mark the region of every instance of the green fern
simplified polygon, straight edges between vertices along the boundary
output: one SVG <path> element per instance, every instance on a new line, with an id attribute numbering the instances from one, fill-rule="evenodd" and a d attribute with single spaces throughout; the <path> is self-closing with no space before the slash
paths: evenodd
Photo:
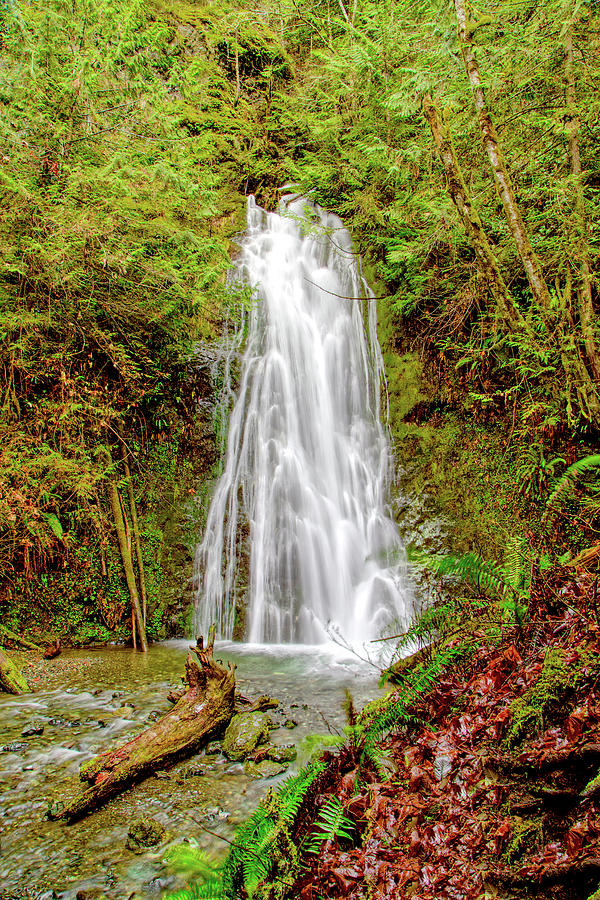
<path id="1" fill-rule="evenodd" d="M 373 720 L 365 730 L 363 746 L 363 755 L 373 761 L 376 767 L 380 768 L 379 754 L 376 745 L 392 731 L 402 725 L 410 724 L 416 721 L 410 710 L 420 695 L 431 689 L 443 669 L 450 663 L 465 653 L 465 644 L 439 651 L 428 664 L 414 671 L 410 671 L 406 674 L 401 690 L 389 695 L 384 708 Z"/>
<path id="2" fill-rule="evenodd" d="M 266 880 L 271 879 L 279 870 L 292 871 L 299 865 L 298 852 L 290 836 L 289 829 L 296 819 L 308 791 L 327 764 L 318 759 L 281 783 L 277 790 L 271 790 L 249 819 L 237 829 L 234 842 L 224 864 L 217 870 L 207 861 L 201 852 L 192 847 L 173 851 L 170 861 L 176 866 L 182 864 L 190 871 L 204 876 L 204 881 L 188 889 L 167 895 L 166 900 L 236 900 L 242 891 L 251 899 Z"/>
<path id="3" fill-rule="evenodd" d="M 222 879 L 218 877 L 214 877 L 192 888 L 183 890 L 168 894 L 164 900 L 229 900 L 224 892 Z"/>
<path id="4" fill-rule="evenodd" d="M 337 797 L 333 796 L 323 804 L 314 827 L 316 831 L 312 834 L 306 849 L 308 853 L 318 853 L 323 843 L 330 842 L 341 839 L 353 840 L 355 829 L 355 823 L 344 812 L 343 805 Z"/>
<path id="5" fill-rule="evenodd" d="M 559 516 L 565 505 L 573 496 L 575 487 L 582 476 L 592 470 L 600 467 L 600 455 L 590 455 L 579 460 L 568 467 L 556 484 L 552 493 L 548 499 L 542 521 L 542 527 L 548 527 Z"/>
<path id="6" fill-rule="evenodd" d="M 435 574 L 445 576 L 454 576 L 468 582 L 478 590 L 485 594 L 494 593 L 501 597 L 505 596 L 506 592 L 513 589 L 505 575 L 497 564 L 490 560 L 486 560 L 474 553 L 468 552 L 461 555 L 452 554 L 441 558 L 432 558 L 430 565 Z"/>
<path id="7" fill-rule="evenodd" d="M 223 867 L 223 882 L 226 897 L 234 899 L 238 894 L 238 889 L 243 887 L 249 897 L 253 896 L 258 886 L 268 878 L 272 877 L 278 868 L 285 867 L 293 869 L 298 863 L 297 852 L 289 834 L 289 829 L 297 817 L 307 793 L 318 776 L 325 768 L 326 762 L 318 760 L 305 767 L 298 773 L 282 782 L 277 791 L 270 791 L 250 819 L 237 830 L 234 843 Z"/>

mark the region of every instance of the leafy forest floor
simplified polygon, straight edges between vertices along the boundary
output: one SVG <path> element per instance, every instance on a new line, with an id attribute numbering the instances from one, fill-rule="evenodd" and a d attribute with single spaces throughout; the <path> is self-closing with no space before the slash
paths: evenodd
<path id="1" fill-rule="evenodd" d="M 405 708 L 406 717 L 395 733 L 378 744 L 372 765 L 365 766 L 351 751 L 332 790 L 355 829 L 351 840 L 332 839 L 323 843 L 317 856 L 305 856 L 306 868 L 288 895 L 308 900 L 343 897 L 412 898 L 422 900 L 445 898 L 517 897 L 580 898 L 591 896 L 600 879 L 600 782 L 597 776 L 600 759 L 599 631 L 595 580 L 580 572 L 567 581 L 550 574 L 534 586 L 527 629 L 508 628 L 494 638 L 483 628 L 474 632 L 471 644 L 462 647 L 461 658 L 440 672 L 433 687 Z M 405 678 L 410 692 L 411 670 L 398 680 L 397 695 L 402 698 Z"/>
<path id="2" fill-rule="evenodd" d="M 439 604 L 426 615 L 440 639 L 388 672 L 396 687 L 357 716 L 349 701 L 347 741 L 342 750 L 322 752 L 305 771 L 270 793 L 249 822 L 241 828 L 224 865 L 190 892 L 178 893 L 174 898 L 233 897 L 376 900 L 466 900 L 528 897 L 573 900 L 596 897 L 600 881 L 600 636 L 596 579 L 585 572 L 552 569 L 534 576 L 527 608 L 519 621 L 500 624 L 493 602 L 480 597 L 469 602 Z"/>

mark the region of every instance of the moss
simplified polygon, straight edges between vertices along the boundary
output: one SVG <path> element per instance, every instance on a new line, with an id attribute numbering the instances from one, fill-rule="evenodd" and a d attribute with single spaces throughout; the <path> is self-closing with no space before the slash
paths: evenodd
<path id="1" fill-rule="evenodd" d="M 417 404 L 425 401 L 427 397 L 423 387 L 423 373 L 422 364 L 417 354 L 413 352 L 400 354 L 389 351 L 384 354 L 384 361 L 388 385 L 390 409 L 389 411 L 390 427 L 397 432 L 408 415 L 413 411 Z"/>
<path id="2" fill-rule="evenodd" d="M 544 843 L 544 831 L 543 822 L 540 818 L 539 820 L 530 820 L 524 821 L 514 820 L 516 824 L 512 832 L 508 846 L 503 856 L 508 864 L 517 860 L 526 853 L 529 853 Z"/>
<path id="3" fill-rule="evenodd" d="M 511 704 L 511 725 L 505 741 L 508 746 L 513 746 L 523 740 L 525 736 L 539 732 L 546 726 L 550 712 L 572 685 L 574 680 L 574 671 L 565 664 L 565 651 L 554 646 L 547 651 L 539 678 L 525 694 Z"/>
<path id="4" fill-rule="evenodd" d="M 341 735 L 322 734 L 314 733 L 305 736 L 297 747 L 299 765 L 304 766 L 316 759 L 326 749 L 339 745 L 345 741 L 345 737 Z"/>

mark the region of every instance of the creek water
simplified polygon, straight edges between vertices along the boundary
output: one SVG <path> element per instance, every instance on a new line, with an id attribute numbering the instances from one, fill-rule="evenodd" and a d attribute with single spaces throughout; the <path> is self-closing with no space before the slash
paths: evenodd
<path id="1" fill-rule="evenodd" d="M 64 900 L 74 900 L 78 891 L 86 891 L 89 898 L 159 897 L 163 890 L 184 887 L 187 877 L 171 870 L 166 861 L 170 847 L 185 840 L 195 841 L 210 854 L 224 854 L 228 845 L 204 829 L 229 838 L 238 824 L 249 816 L 265 791 L 282 777 L 255 781 L 245 775 L 241 764 L 229 763 L 224 757 L 200 755 L 142 783 L 82 821 L 69 826 L 44 818 L 49 803 L 78 790 L 78 766 L 98 752 L 118 745 L 143 730 L 155 716 L 171 707 L 165 696 L 183 673 L 188 642 L 173 641 L 151 647 L 147 656 L 124 649 L 66 652 L 56 660 L 37 663 L 24 674 L 44 671 L 43 688 L 24 698 L 0 695 L 0 900 L 29 900 L 57 896 Z M 306 735 L 342 732 L 344 721 L 342 702 L 348 688 L 359 705 L 376 695 L 377 672 L 334 646 L 250 646 L 224 642 L 218 646 L 217 657 L 236 662 L 238 689 L 252 697 L 265 693 L 280 699 L 282 712 L 273 714 L 276 723 L 289 717 L 299 724 L 292 730 L 282 726 L 270 733 L 273 743 L 294 743 L 300 754 L 290 771 L 306 760 L 309 750 L 302 750 Z M 125 847 L 129 823 L 145 814 L 164 824 L 168 832 L 159 846 L 137 855 Z M 21 731 L 34 720 L 45 727 L 42 735 L 21 737 Z M 191 766 L 203 773 L 185 777 Z"/>
<path id="2" fill-rule="evenodd" d="M 391 466 L 386 434 L 380 419 L 380 393 L 383 364 L 376 331 L 376 305 L 342 220 L 301 197 L 291 196 L 281 201 L 279 213 L 266 213 L 249 198 L 248 227 L 238 262 L 238 278 L 253 292 L 238 394 L 231 414 L 224 471 L 214 494 L 203 541 L 197 552 L 197 579 L 200 587 L 196 605 L 196 631 L 206 634 L 210 623 L 217 621 L 221 637 L 231 638 L 235 624 L 249 641 L 319 643 L 334 631 L 350 644 L 376 637 L 393 622 L 404 624 L 413 602 L 405 581 L 403 545 L 388 507 Z"/>

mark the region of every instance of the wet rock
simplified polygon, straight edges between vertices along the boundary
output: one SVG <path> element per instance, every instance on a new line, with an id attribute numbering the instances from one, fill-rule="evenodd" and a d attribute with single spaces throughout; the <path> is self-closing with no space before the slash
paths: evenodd
<path id="1" fill-rule="evenodd" d="M 230 814 L 222 809 L 221 807 L 211 807 L 205 809 L 203 814 L 206 819 L 210 821 L 225 821 L 229 818 Z"/>
<path id="2" fill-rule="evenodd" d="M 290 762 L 296 758 L 297 754 L 296 747 L 292 744 L 281 745 L 269 744 L 259 746 L 248 758 L 251 762 L 258 763 L 266 759 L 279 763 Z"/>
<path id="3" fill-rule="evenodd" d="M 112 697 L 113 700 L 122 698 L 124 696 L 124 692 L 122 691 L 117 691 L 113 692 Z"/>
<path id="4" fill-rule="evenodd" d="M 34 719 L 25 725 L 21 732 L 21 736 L 24 737 L 35 736 L 43 734 L 45 727 L 45 722 L 38 719 Z"/>
<path id="5" fill-rule="evenodd" d="M 284 727 L 290 729 L 290 730 L 296 728 L 298 724 L 294 719 L 290 718 L 287 718 L 284 723 Z"/>
<path id="6" fill-rule="evenodd" d="M 65 807 L 65 803 L 59 800 L 50 802 L 46 813 L 46 817 L 50 819 L 55 819 L 59 817 Z"/>
<path id="7" fill-rule="evenodd" d="M 4 752 L 16 752 L 14 753 L 22 752 L 28 749 L 28 742 L 14 742 L 2 746 L 1 750 Z"/>
<path id="8" fill-rule="evenodd" d="M 161 718 L 161 713 L 157 710 L 153 710 L 148 714 L 147 719 L 147 721 L 151 723 L 156 721 Z"/>
<path id="9" fill-rule="evenodd" d="M 183 778 L 201 777 L 206 775 L 208 771 L 206 767 L 199 765 L 190 765 L 184 774 Z"/>
<path id="10" fill-rule="evenodd" d="M 247 760 L 244 766 L 244 773 L 253 778 L 257 779 L 273 777 L 287 770 L 288 765 L 267 759 L 257 763 Z"/>
<path id="11" fill-rule="evenodd" d="M 169 886 L 169 880 L 158 876 L 157 876 L 150 881 L 144 884 L 144 895 L 160 896 Z M 135 896 L 139 896 L 134 894 L 134 900 L 135 900 Z"/>
<path id="12" fill-rule="evenodd" d="M 263 713 L 248 713 L 235 715 L 227 728 L 223 742 L 223 752 L 230 760 L 239 761 L 247 757 L 257 746 L 260 742 L 266 740 L 269 732 L 268 723 L 269 717 Z"/>
<path id="13" fill-rule="evenodd" d="M 165 833 L 165 828 L 159 821 L 145 816 L 135 820 L 130 824 L 126 844 L 126 848 L 133 852 L 142 852 L 147 848 L 155 846 L 160 843 Z"/>
<path id="14" fill-rule="evenodd" d="M 293 744 L 277 745 L 267 747 L 266 758 L 278 763 L 289 762 L 295 760 L 297 756 L 297 752 L 296 748 Z"/>
<path id="15" fill-rule="evenodd" d="M 48 720 L 48 726 L 53 727 L 66 727 L 70 724 L 66 719 L 59 717 L 53 717 Z"/>
<path id="16" fill-rule="evenodd" d="M 205 755 L 216 755 L 222 753 L 222 745 L 220 741 L 215 741 L 208 743 L 205 749 Z"/>

